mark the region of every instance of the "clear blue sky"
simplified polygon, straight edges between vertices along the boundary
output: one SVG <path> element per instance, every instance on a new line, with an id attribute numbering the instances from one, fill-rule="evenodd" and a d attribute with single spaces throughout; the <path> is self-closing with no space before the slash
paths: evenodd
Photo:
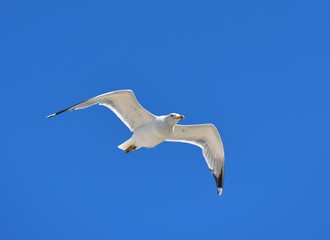
<path id="1" fill-rule="evenodd" d="M 0 240 L 142 239 L 329 239 L 330 193 L 330 127 L 330 71 L 329 1 L 241 1 L 4 1 L 0 2 L 0 75 L 1 103 L 0 200 Z M 52 119 L 44 118 L 49 114 L 101 93 L 127 88 L 134 90 L 142 105 L 156 115 L 178 112 L 187 116 L 182 124 L 213 123 L 218 127 L 224 143 L 226 158 L 225 186 L 222 197 L 217 197 L 215 183 L 198 148 L 187 144 L 164 143 L 152 149 L 142 149 L 127 155 L 116 147 L 130 136 L 130 132 L 111 111 L 101 107 L 95 107 L 80 111 L 67 113 Z"/>

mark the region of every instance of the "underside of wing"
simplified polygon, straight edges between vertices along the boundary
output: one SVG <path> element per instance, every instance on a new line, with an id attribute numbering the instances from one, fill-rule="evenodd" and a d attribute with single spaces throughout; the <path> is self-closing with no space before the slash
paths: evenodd
<path id="1" fill-rule="evenodd" d="M 68 111 L 83 109 L 93 105 L 98 104 L 106 107 L 112 110 L 123 122 L 128 128 L 132 131 L 152 121 L 156 117 L 141 106 L 134 95 L 133 91 L 129 90 L 120 90 L 106 93 L 95 97 L 55 113 L 48 116 L 48 118 L 53 117 L 61 113 Z"/>
<path id="2" fill-rule="evenodd" d="M 224 151 L 222 142 L 218 131 L 214 125 L 210 124 L 201 124 L 199 125 L 175 125 L 173 133 L 167 141 L 189 143 L 198 146 L 202 149 L 205 160 L 215 179 L 217 186 L 218 190 L 218 194 L 221 195 L 224 182 Z"/>
<path id="3" fill-rule="evenodd" d="M 101 95 L 99 98 L 100 99 L 99 104 L 104 106 L 110 109 L 126 124 L 128 128 L 132 131 L 152 121 L 156 117 L 141 106 L 137 100 L 132 90 L 121 90 L 123 91 L 118 91 Z"/>

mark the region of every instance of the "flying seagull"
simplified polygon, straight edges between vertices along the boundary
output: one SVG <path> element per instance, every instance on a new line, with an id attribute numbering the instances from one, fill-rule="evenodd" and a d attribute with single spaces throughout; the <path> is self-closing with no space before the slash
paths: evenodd
<path id="1" fill-rule="evenodd" d="M 131 138 L 118 146 L 122 150 L 128 153 L 139 148 L 144 147 L 151 148 L 165 141 L 189 143 L 197 146 L 202 149 L 203 155 L 209 168 L 213 175 L 216 182 L 218 195 L 221 195 L 224 183 L 224 151 L 222 141 L 216 127 L 212 124 L 184 125 L 180 125 L 177 123 L 185 117 L 176 113 L 161 116 L 157 116 L 151 113 L 142 107 L 137 100 L 132 90 L 119 90 L 102 94 L 47 116 L 49 118 L 53 117 L 67 111 L 72 111 L 86 108 L 96 104 L 106 107 L 113 111 L 130 130 L 133 133 Z"/>

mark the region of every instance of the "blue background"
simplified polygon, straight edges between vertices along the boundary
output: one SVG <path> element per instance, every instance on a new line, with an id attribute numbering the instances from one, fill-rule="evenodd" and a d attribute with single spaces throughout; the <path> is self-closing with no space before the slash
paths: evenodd
<path id="1" fill-rule="evenodd" d="M 0 42 L 1 136 L 0 169 L 0 240 L 20 239 L 214 239 L 330 239 L 329 145 L 330 33 L 329 1 L 257 1 L 5 1 L 0 2 Z M 67 113 L 52 119 L 44 118 L 49 114 L 101 93 L 127 88 L 132 89 L 143 106 L 157 115 L 178 112 L 187 116 L 181 124 L 213 123 L 218 127 L 225 146 L 226 162 L 225 185 L 222 198 L 217 196 L 215 183 L 198 148 L 188 144 L 164 143 L 152 149 L 142 149 L 129 154 L 124 153 L 116 147 L 130 136 L 130 132 L 113 113 L 102 107 L 94 107 L 80 111 Z"/>

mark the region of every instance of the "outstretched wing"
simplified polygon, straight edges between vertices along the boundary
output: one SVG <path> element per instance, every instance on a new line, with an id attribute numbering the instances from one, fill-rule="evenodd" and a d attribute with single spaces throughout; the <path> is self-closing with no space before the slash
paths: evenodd
<path id="1" fill-rule="evenodd" d="M 218 194 L 221 195 L 224 183 L 224 150 L 221 138 L 217 129 L 214 125 L 210 124 L 190 125 L 180 125 L 176 124 L 173 133 L 166 141 L 179 142 L 189 143 L 198 146 L 202 149 L 203 155 L 209 168 L 214 176 L 217 186 L 218 190 Z"/>
<path id="2" fill-rule="evenodd" d="M 102 94 L 62 110 L 52 114 L 47 117 L 50 118 L 67 111 L 70 111 L 82 109 L 89 107 L 93 105 L 98 104 L 106 107 L 113 111 L 132 132 L 136 129 L 152 121 L 155 117 L 154 115 L 142 107 L 137 100 L 132 90 L 119 90 Z"/>

